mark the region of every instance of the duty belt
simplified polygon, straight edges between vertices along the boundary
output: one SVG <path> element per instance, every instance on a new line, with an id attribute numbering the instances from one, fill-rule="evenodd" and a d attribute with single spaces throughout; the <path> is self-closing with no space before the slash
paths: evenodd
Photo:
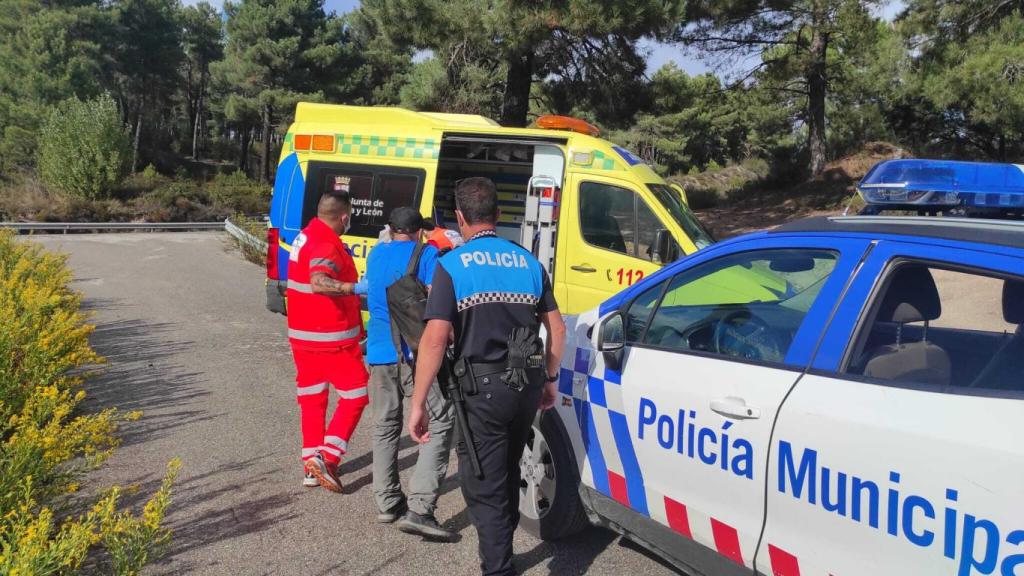
<path id="1" fill-rule="evenodd" d="M 474 395 L 478 392 L 477 387 L 477 380 L 484 379 L 489 381 L 491 376 L 498 375 L 503 376 L 511 371 L 506 361 L 488 363 L 484 362 L 471 362 L 461 359 L 454 364 L 454 372 L 467 395 Z M 517 387 L 508 384 L 500 377 L 493 380 L 504 383 L 512 390 L 518 392 L 523 390 L 523 386 Z M 531 371 L 536 370 L 540 372 L 540 368 L 534 369 L 529 367 Z"/>

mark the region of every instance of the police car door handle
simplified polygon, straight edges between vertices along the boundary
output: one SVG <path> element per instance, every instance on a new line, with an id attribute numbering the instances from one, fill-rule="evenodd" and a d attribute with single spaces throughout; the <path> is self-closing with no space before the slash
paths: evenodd
<path id="1" fill-rule="evenodd" d="M 570 267 L 573 270 L 586 273 L 593 273 L 597 271 L 595 268 L 585 265 L 574 265 Z"/>
<path id="2" fill-rule="evenodd" d="M 740 419 L 751 419 L 760 418 L 761 414 L 761 409 L 752 406 L 748 406 L 742 398 L 732 397 L 727 397 L 722 399 L 712 401 L 710 405 L 711 409 L 715 412 L 728 417 Z"/>

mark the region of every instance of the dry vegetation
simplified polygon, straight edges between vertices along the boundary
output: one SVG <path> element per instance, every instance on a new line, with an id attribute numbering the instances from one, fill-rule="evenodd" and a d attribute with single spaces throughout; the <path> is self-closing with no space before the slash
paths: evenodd
<path id="1" fill-rule="evenodd" d="M 696 208 L 699 217 L 718 239 L 722 239 L 740 234 L 777 226 L 794 219 L 811 216 L 838 214 L 848 209 L 853 212 L 860 208 L 855 186 L 873 165 L 886 159 L 910 157 L 908 150 L 883 142 L 873 142 L 867 144 L 857 153 L 830 162 L 821 176 L 794 186 L 775 188 L 753 181 L 747 181 L 725 196 L 720 203 L 712 207 Z"/>

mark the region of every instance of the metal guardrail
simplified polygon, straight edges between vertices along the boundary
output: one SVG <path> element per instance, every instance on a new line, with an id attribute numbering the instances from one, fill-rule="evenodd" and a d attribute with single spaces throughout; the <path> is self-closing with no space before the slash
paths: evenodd
<path id="1" fill-rule="evenodd" d="M 65 232 L 72 231 L 119 231 L 123 230 L 132 231 L 159 230 L 225 230 L 225 222 L 136 223 L 132 222 L 99 223 L 79 222 L 0 222 L 0 228 L 7 228 L 22 231 L 61 231 Z"/>
<path id="2" fill-rule="evenodd" d="M 237 239 L 239 242 L 247 244 L 258 249 L 264 253 L 266 253 L 268 246 L 266 241 L 255 236 L 231 222 L 230 219 L 226 219 L 222 225 L 224 230 L 230 235 Z"/>
<path id="3" fill-rule="evenodd" d="M 223 230 L 239 241 L 265 252 L 267 248 L 266 241 L 253 235 L 235 224 L 226 218 L 223 222 L 192 222 L 170 223 L 134 223 L 126 222 L 104 223 L 72 222 L 0 222 L 0 229 L 6 228 L 21 231 L 39 231 L 62 232 L 66 233 L 70 231 L 148 231 Z"/>

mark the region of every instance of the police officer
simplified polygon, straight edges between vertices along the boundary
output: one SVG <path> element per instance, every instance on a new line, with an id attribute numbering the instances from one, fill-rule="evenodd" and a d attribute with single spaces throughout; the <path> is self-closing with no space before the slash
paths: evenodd
<path id="1" fill-rule="evenodd" d="M 456 216 L 465 244 L 439 259 L 425 313 L 427 324 L 420 343 L 409 422 L 410 435 L 421 444 L 429 440 L 426 398 L 440 366 L 452 329 L 457 370 L 464 393 L 468 425 L 479 459 L 482 478 L 473 475 L 464 439 L 458 445 L 460 480 L 471 521 L 477 529 L 483 575 L 515 575 L 512 565 L 512 538 L 519 519 L 520 460 L 536 411 L 553 407 L 557 393 L 556 381 L 565 340 L 565 326 L 553 296 L 549 280 L 538 261 L 525 249 L 496 235 L 495 228 L 499 215 L 495 185 L 488 178 L 466 178 L 455 188 Z M 540 323 L 544 325 L 548 335 L 545 349 L 538 337 Z"/>

